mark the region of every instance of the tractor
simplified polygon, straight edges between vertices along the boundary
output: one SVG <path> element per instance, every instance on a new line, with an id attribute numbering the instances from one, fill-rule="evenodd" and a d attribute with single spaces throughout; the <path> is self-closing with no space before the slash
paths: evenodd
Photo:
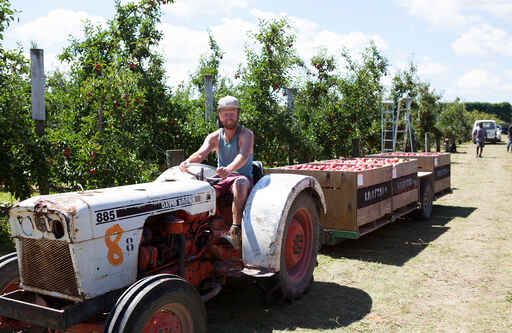
<path id="1" fill-rule="evenodd" d="M 204 303 L 218 294 L 230 278 L 248 277 L 255 280 L 273 281 L 267 292 L 290 301 L 299 297 L 311 286 L 319 244 L 319 219 L 326 211 L 326 202 L 320 184 L 313 177 L 293 174 L 264 174 L 261 163 L 255 162 L 253 168 L 255 176 L 254 183 L 245 205 L 242 224 L 242 249 L 236 250 L 225 238 L 232 221 L 232 196 L 217 197 L 212 185 L 220 179 L 215 177 L 215 168 L 204 164 L 191 164 L 187 172 L 180 171 L 178 167 L 169 168 L 153 182 L 108 188 L 32 197 L 16 204 L 9 210 L 9 224 L 17 251 L 0 258 L 0 332 L 130 332 L 207 332 L 207 323 Z"/>

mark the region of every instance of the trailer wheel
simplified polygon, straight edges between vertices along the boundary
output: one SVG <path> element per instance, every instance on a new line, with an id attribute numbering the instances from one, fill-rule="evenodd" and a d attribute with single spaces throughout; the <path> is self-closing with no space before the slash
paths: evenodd
<path id="1" fill-rule="evenodd" d="M 313 271 L 316 265 L 316 258 L 318 250 L 319 238 L 319 214 L 313 198 L 309 194 L 302 192 L 295 200 L 291 206 L 287 217 L 281 249 L 279 280 L 279 285 L 282 296 L 286 299 L 291 300 L 299 297 L 307 291 L 312 283 L 313 279 Z"/>
<path id="2" fill-rule="evenodd" d="M 420 207 L 418 211 L 418 217 L 425 220 L 430 219 L 432 212 L 433 197 L 434 197 L 431 183 L 426 183 L 424 187 L 422 187 L 422 190 L 420 194 Z"/>
<path id="3" fill-rule="evenodd" d="M 202 333 L 207 331 L 206 324 L 206 313 L 199 294 L 191 284 L 182 278 L 168 274 L 160 274 L 143 279 L 123 293 L 109 315 L 103 332 L 116 333 L 140 333 L 166 332 L 189 333 Z"/>

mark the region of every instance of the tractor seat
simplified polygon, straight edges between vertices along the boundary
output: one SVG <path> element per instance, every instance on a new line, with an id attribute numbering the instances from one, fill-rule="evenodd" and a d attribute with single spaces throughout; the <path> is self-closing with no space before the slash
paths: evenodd
<path id="1" fill-rule="evenodd" d="M 252 165 L 253 181 L 254 186 L 264 175 L 264 170 L 263 165 L 261 161 L 253 161 Z"/>

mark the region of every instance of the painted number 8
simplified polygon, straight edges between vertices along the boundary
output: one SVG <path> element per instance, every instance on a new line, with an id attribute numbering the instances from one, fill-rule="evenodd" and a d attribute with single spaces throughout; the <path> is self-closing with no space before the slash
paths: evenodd
<path id="1" fill-rule="evenodd" d="M 120 265 L 123 261 L 123 253 L 121 249 L 118 244 L 122 236 L 123 229 L 117 224 L 108 229 L 105 234 L 105 243 L 108 249 L 107 259 L 111 265 L 116 266 Z M 113 234 L 115 236 L 114 240 L 110 239 Z"/>

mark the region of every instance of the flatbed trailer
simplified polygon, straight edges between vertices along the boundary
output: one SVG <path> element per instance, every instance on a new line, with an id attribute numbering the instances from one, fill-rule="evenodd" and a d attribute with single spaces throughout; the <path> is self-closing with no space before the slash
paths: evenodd
<path id="1" fill-rule="evenodd" d="M 322 230 L 321 239 L 321 245 L 333 245 L 344 239 L 356 239 L 415 211 L 418 218 L 428 219 L 431 215 L 433 201 L 451 192 L 450 185 L 450 161 L 449 154 L 427 155 L 418 153 L 414 156 L 403 156 L 398 153 L 392 156 L 372 155 L 364 158 L 342 159 L 314 162 L 305 164 L 266 169 L 265 173 L 294 173 L 311 176 L 317 179 L 323 189 L 327 205 L 327 213 L 319 219 Z M 341 165 L 352 162 L 373 165 L 375 159 L 385 160 L 388 164 L 378 168 L 358 170 L 336 170 L 332 168 L 324 168 L 325 165 Z"/>

